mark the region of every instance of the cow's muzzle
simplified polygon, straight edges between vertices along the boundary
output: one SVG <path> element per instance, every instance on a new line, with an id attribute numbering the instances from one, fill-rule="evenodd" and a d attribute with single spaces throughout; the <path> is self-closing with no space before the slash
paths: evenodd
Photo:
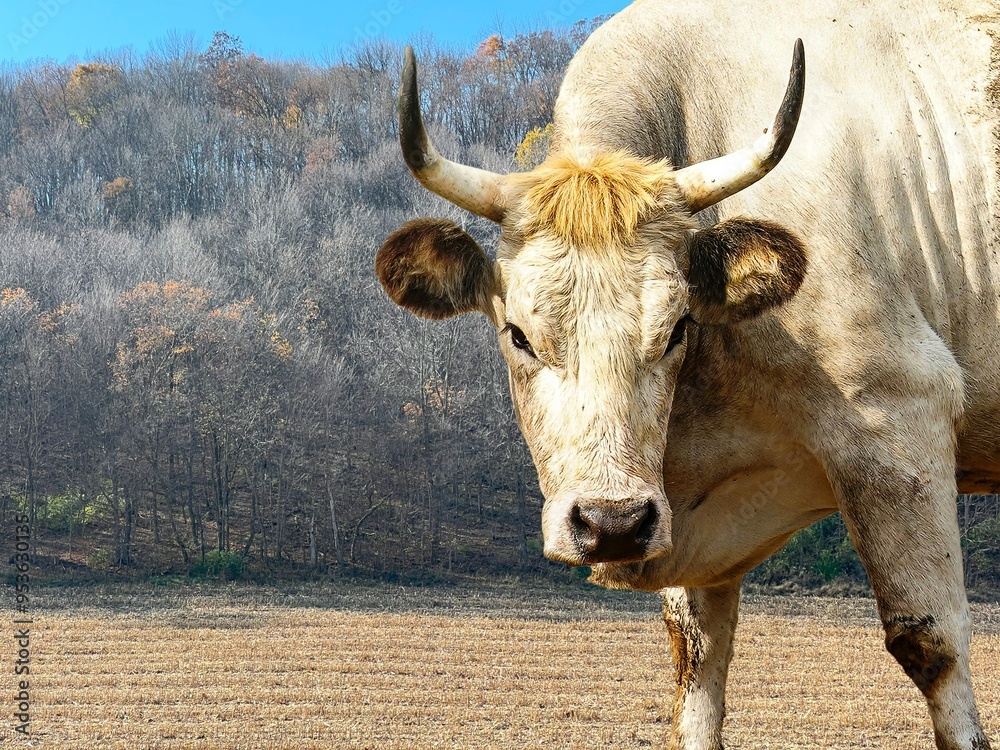
<path id="1" fill-rule="evenodd" d="M 641 561 L 668 551 L 670 546 L 670 532 L 669 513 L 665 500 L 645 495 L 626 499 L 578 498 L 563 506 L 564 521 L 552 540 L 547 539 L 545 554 L 551 559 L 578 565 L 588 565 L 606 562 L 621 562 Z"/>
<path id="2" fill-rule="evenodd" d="M 569 521 L 573 539 L 582 557 L 589 562 L 633 561 L 642 559 L 656 529 L 658 513 L 651 500 L 633 502 L 626 506 L 603 507 L 599 505 L 573 505 Z"/>

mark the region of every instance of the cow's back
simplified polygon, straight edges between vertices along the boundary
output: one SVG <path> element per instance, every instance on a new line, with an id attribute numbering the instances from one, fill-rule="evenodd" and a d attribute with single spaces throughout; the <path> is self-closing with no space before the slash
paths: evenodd
<path id="1" fill-rule="evenodd" d="M 911 351 L 939 335 L 965 374 L 965 430 L 961 448 L 970 467 L 1000 461 L 1000 367 L 1000 262 L 997 232 L 1000 84 L 994 83 L 1000 54 L 1000 8 L 989 2 L 860 3 L 837 0 L 795 4 L 741 0 L 638 0 L 595 33 L 569 68 L 556 109 L 555 148 L 625 149 L 682 166 L 745 147 L 770 121 L 784 89 L 794 39 L 804 39 L 807 63 L 806 96 L 796 136 L 780 167 L 766 179 L 699 216 L 707 223 L 740 214 L 782 222 L 807 240 L 811 269 L 799 295 L 778 314 L 795 347 L 810 351 L 821 369 L 843 390 L 863 388 L 866 375 L 894 362 L 916 361 Z"/>

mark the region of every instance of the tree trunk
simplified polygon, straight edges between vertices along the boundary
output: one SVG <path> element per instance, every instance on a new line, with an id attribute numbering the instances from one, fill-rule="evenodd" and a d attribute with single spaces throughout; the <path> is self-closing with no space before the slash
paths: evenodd
<path id="1" fill-rule="evenodd" d="M 310 565 L 314 568 L 318 567 L 318 554 L 316 532 L 315 514 L 310 516 L 309 533 L 309 541 Z"/>
<path id="2" fill-rule="evenodd" d="M 335 555 L 338 566 L 343 566 L 343 557 L 340 540 L 335 501 L 332 485 L 328 477 L 327 478 L 326 485 L 330 511 L 331 517 L 331 526 L 332 530 Z"/>

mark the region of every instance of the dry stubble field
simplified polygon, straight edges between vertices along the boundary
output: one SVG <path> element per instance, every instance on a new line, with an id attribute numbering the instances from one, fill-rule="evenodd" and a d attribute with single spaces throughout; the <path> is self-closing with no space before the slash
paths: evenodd
<path id="1" fill-rule="evenodd" d="M 32 634 L 32 741 L 12 739 L 11 719 L 5 717 L 0 746 L 81 749 L 360 748 L 643 748 L 664 746 L 669 730 L 671 664 L 655 596 L 563 588 L 552 590 L 506 583 L 452 589 L 330 583 L 278 589 L 246 586 L 77 588 L 40 591 Z M 731 678 L 726 733 L 729 748 L 930 748 L 933 744 L 922 698 L 883 649 L 871 601 L 745 597 Z M 978 693 L 995 747 L 1000 729 L 1000 606 L 976 606 L 973 654 Z"/>

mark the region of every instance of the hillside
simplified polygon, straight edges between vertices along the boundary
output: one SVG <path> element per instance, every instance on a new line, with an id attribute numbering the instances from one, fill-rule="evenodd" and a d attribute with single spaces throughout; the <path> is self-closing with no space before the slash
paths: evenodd
<path id="1" fill-rule="evenodd" d="M 410 178 L 398 153 L 394 108 L 402 49 L 370 41 L 347 58 L 326 66 L 269 61 L 244 52 L 238 39 L 221 32 L 206 50 L 178 42 L 143 56 L 106 56 L 73 65 L 45 64 L 0 72 L 0 512 L 8 525 L 17 513 L 29 514 L 40 564 L 96 573 L 185 573 L 268 576 L 278 569 L 325 571 L 348 568 L 376 574 L 543 572 L 537 480 L 511 413 L 504 368 L 487 321 L 471 317 L 430 325 L 400 311 L 385 298 L 372 274 L 373 255 L 388 231 L 417 216 L 450 216 L 490 248 L 496 229 L 431 195 Z M 441 150 L 466 163 L 503 172 L 538 161 L 563 69 L 592 26 L 489 38 L 471 53 L 429 47 L 420 50 L 428 123 Z M 865 577 L 836 517 L 800 535 L 788 550 L 753 575 L 761 585 L 861 585 Z M 970 581 L 985 597 L 1000 591 L 1000 509 L 996 498 L 963 498 L 960 505 Z"/>

